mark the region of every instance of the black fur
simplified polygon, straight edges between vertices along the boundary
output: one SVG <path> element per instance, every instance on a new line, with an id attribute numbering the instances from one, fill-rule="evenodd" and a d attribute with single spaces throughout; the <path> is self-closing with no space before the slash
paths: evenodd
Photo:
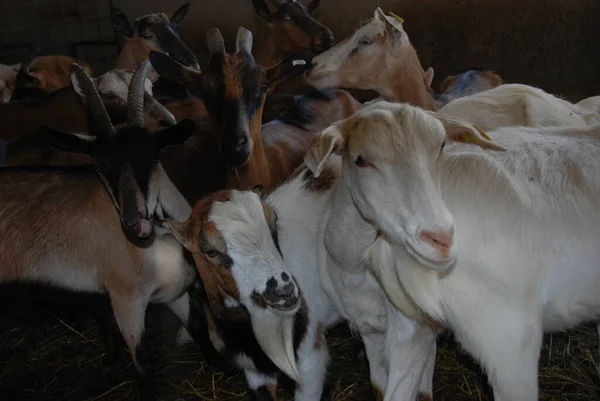
<path id="1" fill-rule="evenodd" d="M 252 394 L 252 400 L 255 401 L 275 401 L 272 396 L 270 392 L 266 386 L 260 386 L 259 388 L 255 390 Z"/>
<path id="2" fill-rule="evenodd" d="M 323 100 L 330 101 L 335 99 L 335 89 L 319 89 L 311 87 L 303 96 L 296 96 L 294 102 L 291 107 L 284 111 L 278 120 L 282 122 L 299 128 L 307 131 L 307 125 L 312 123 L 316 116 L 316 112 L 310 100 Z"/>

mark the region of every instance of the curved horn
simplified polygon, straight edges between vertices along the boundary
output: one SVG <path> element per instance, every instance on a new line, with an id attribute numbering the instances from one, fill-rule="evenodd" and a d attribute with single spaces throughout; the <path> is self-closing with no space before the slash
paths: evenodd
<path id="1" fill-rule="evenodd" d="M 239 27 L 237 34 L 235 51 L 238 52 L 243 51 L 251 54 L 253 37 L 252 32 L 243 27 Z"/>
<path id="2" fill-rule="evenodd" d="M 72 80 L 76 79 L 82 89 L 84 94 L 95 125 L 97 129 L 97 135 L 101 135 L 104 134 L 109 135 L 113 133 L 114 129 L 109 116 L 98 92 L 90 77 L 82 67 L 75 63 L 71 64 L 71 78 Z"/>
<path id="3" fill-rule="evenodd" d="M 226 53 L 225 49 L 224 40 L 221 33 L 218 28 L 213 28 L 207 32 L 206 37 L 206 41 L 208 48 L 210 56 L 218 52 L 224 54 Z"/>
<path id="4" fill-rule="evenodd" d="M 127 100 L 127 126 L 134 127 L 144 127 L 144 116 L 143 112 L 145 87 L 144 86 L 148 73 L 151 67 L 150 61 L 146 58 L 140 65 L 133 75 L 130 82 Z"/>

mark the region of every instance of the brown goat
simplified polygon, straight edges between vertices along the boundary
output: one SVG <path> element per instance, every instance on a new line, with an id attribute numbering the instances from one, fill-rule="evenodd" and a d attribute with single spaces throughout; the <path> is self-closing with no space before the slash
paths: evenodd
<path id="1" fill-rule="evenodd" d="M 220 145 L 223 158 L 227 166 L 227 187 L 247 189 L 259 184 L 268 190 L 281 183 L 301 162 L 314 132 L 289 125 L 278 125 L 286 130 L 270 129 L 261 134 L 262 124 L 262 112 L 266 94 L 270 87 L 282 80 L 297 76 L 309 66 L 311 51 L 304 51 L 265 71 L 255 62 L 251 53 L 252 35 L 250 31 L 240 27 L 236 42 L 236 53 L 226 54 L 222 36 L 216 28 L 208 32 L 207 41 L 211 57 L 207 67 L 203 73 L 180 65 L 165 55 L 152 52 L 149 58 L 158 74 L 185 84 L 189 91 L 203 99 Z M 323 113 L 322 118 L 332 122 L 346 117 L 360 106 L 349 94 L 340 91 L 337 105 L 327 111 L 338 111 L 330 114 Z"/>
<path id="2" fill-rule="evenodd" d="M 157 51 L 168 53 L 176 60 L 184 65 L 199 69 L 196 56 L 180 38 L 178 32 L 179 26 L 187 14 L 190 3 L 186 3 L 168 16 L 163 13 L 154 13 L 139 17 L 131 24 L 126 16 L 120 9 L 113 7 L 111 11 L 111 18 L 114 29 L 124 35 L 125 41 L 123 48 L 116 61 L 114 69 L 136 69 L 142 61 L 146 60 L 151 51 Z"/>
<path id="3" fill-rule="evenodd" d="M 15 102 L 28 101 L 39 98 L 45 95 L 67 87 L 71 85 L 71 73 L 70 68 L 73 63 L 80 65 L 89 75 L 93 75 L 93 69 L 89 64 L 75 59 L 71 57 L 58 55 L 41 56 L 33 57 L 36 55 L 31 53 L 30 57 L 22 62 L 16 78 L 15 87 L 10 101 Z"/>

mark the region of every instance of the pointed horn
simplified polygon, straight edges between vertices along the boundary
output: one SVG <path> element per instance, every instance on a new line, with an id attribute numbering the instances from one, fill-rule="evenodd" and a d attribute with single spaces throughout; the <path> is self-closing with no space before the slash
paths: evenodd
<path id="1" fill-rule="evenodd" d="M 152 96 L 146 92 L 144 94 L 144 103 L 147 111 L 152 118 L 166 122 L 169 126 L 173 126 L 177 124 L 176 120 L 172 113 L 167 109 Z"/>
<path id="2" fill-rule="evenodd" d="M 143 112 L 145 87 L 144 84 L 151 66 L 150 61 L 146 58 L 140 65 L 133 75 L 129 87 L 127 102 L 127 126 L 132 127 L 144 127 L 144 116 Z"/>
<path id="3" fill-rule="evenodd" d="M 84 94 L 97 131 L 97 135 L 109 135 L 113 133 L 114 129 L 109 116 L 98 92 L 92 80 L 85 70 L 74 62 L 71 66 L 71 79 L 77 81 L 82 89 Z"/>
<path id="4" fill-rule="evenodd" d="M 221 33 L 218 28 L 213 28 L 207 32 L 206 37 L 206 42 L 208 47 L 209 53 L 209 57 L 218 52 L 224 54 L 226 53 L 225 49 L 224 40 Z"/>
<path id="5" fill-rule="evenodd" d="M 236 41 L 236 45 L 235 49 L 236 53 L 242 51 L 246 52 L 251 55 L 252 47 L 253 35 L 250 31 L 243 27 L 239 27 L 238 29 Z"/>

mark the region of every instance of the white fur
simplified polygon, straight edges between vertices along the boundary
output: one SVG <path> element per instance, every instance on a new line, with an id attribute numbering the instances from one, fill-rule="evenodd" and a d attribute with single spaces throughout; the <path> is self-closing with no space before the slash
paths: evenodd
<path id="1" fill-rule="evenodd" d="M 126 106 L 129 87 L 134 70 L 126 69 L 115 69 L 105 73 L 98 77 L 92 79 L 99 93 L 105 100 L 109 99 L 113 99 L 119 103 Z M 76 76 L 73 73 L 71 76 L 74 90 L 82 99 L 86 103 L 87 101 L 85 96 Z M 152 96 L 152 82 L 147 77 L 144 84 L 145 92 Z"/>
<path id="2" fill-rule="evenodd" d="M 484 367 L 492 383 L 495 401 L 537 400 L 537 366 L 543 331 L 567 329 L 584 321 L 597 318 L 600 313 L 600 249 L 598 245 L 600 215 L 597 210 L 600 199 L 600 127 L 574 128 L 506 128 L 489 134 L 493 140 L 506 148 L 506 152 L 485 151 L 471 144 L 452 144 L 440 155 L 437 163 L 425 163 L 428 157 L 438 157 L 439 147 L 432 146 L 446 134 L 436 118 L 410 106 L 380 102 L 367 105 L 351 119 L 361 119 L 347 135 L 362 139 L 346 149 L 341 182 L 322 221 L 319 245 L 319 268 L 323 287 L 346 319 L 356 326 L 364 340 L 371 367 L 371 381 L 385 392 L 385 400 L 414 399 L 419 391 L 431 393 L 432 352 L 435 348 L 435 335 L 427 326 L 410 319 L 393 306 L 388 297 L 373 274 L 372 259 L 363 257 L 383 240 L 393 249 L 377 262 L 398 276 L 396 291 L 401 292 L 425 314 L 443 319 L 461 343 Z M 403 270 L 424 268 L 416 265 L 409 244 L 411 221 L 415 218 L 421 224 L 442 221 L 451 218 L 455 226 L 454 269 L 434 282 L 416 280 L 420 288 L 408 287 Z M 358 153 L 369 157 L 377 169 L 358 169 L 352 162 Z M 389 128 L 382 130 L 381 119 L 387 119 L 389 111 L 396 121 L 388 120 Z M 430 207 L 444 214 L 430 214 Z"/>
<path id="3" fill-rule="evenodd" d="M 600 124 L 600 116 L 598 107 L 599 101 L 593 98 L 585 99 L 578 104 L 574 104 L 550 94 L 538 88 L 520 84 L 504 84 L 492 89 L 469 96 L 460 98 L 452 101 L 440 109 L 439 113 L 461 118 L 472 123 L 476 124 L 484 130 L 491 131 L 500 127 L 511 126 L 540 127 L 563 126 L 582 126 Z"/>
<path id="4" fill-rule="evenodd" d="M 13 65 L 8 65 L 0 64 L 0 104 L 9 102 L 12 96 L 13 88 L 7 87 L 7 82 L 16 79 L 17 74 L 22 64 L 20 63 Z"/>

